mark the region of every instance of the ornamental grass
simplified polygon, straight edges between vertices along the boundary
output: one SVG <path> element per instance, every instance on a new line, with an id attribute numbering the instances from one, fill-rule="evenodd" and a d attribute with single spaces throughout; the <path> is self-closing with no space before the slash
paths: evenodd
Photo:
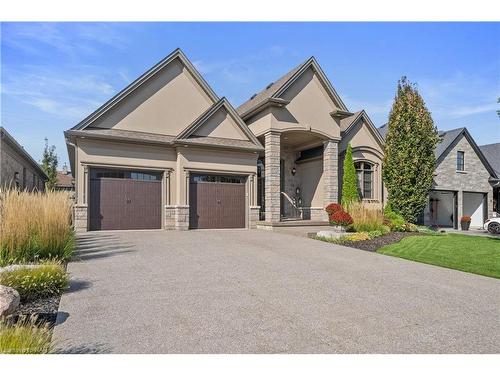
<path id="1" fill-rule="evenodd" d="M 26 263 L 49 259 L 65 261 L 70 259 L 74 246 L 74 238 L 71 223 L 71 211 L 72 203 L 68 192 L 31 192 L 15 190 L 0 191 L 0 266 L 15 263 Z"/>
<path id="2" fill-rule="evenodd" d="M 46 354 L 51 352 L 53 348 L 51 342 L 51 330 L 47 325 L 41 326 L 36 325 L 33 321 L 21 320 L 14 324 L 10 324 L 5 321 L 0 320 L 0 354 Z"/>
<path id="3" fill-rule="evenodd" d="M 350 214 L 353 220 L 352 228 L 357 232 L 384 231 L 384 216 L 382 210 L 372 206 L 367 205 L 363 203 L 352 202 L 347 208 L 348 213 Z"/>

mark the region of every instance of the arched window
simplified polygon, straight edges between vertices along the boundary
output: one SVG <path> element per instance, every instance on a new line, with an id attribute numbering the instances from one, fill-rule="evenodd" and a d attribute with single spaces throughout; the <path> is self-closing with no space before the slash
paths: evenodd
<path id="1" fill-rule="evenodd" d="M 373 185 L 374 187 L 374 179 L 373 175 L 374 169 L 374 165 L 368 162 L 365 161 L 361 162 L 355 162 L 356 176 L 357 174 L 358 191 L 361 199 L 374 199 Z"/>

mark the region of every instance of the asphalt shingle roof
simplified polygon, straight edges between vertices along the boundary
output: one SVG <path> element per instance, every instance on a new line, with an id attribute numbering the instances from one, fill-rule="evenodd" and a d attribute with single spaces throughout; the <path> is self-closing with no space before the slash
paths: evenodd
<path id="1" fill-rule="evenodd" d="M 479 147 L 481 151 L 490 164 L 494 170 L 497 178 L 500 178 L 500 143 L 494 143 L 496 144 L 491 144 L 480 146 Z"/>
<path id="2" fill-rule="evenodd" d="M 464 131 L 464 127 L 459 128 L 447 131 L 439 131 L 440 139 L 441 140 L 436 147 L 435 154 L 436 158 L 439 158 L 453 142 L 460 133 Z M 388 124 L 385 124 L 377 129 L 384 140 L 385 140 L 387 135 L 388 129 Z"/>
<path id="3" fill-rule="evenodd" d="M 270 98 L 305 64 L 310 60 L 308 60 L 300 64 L 291 70 L 276 81 L 269 85 L 263 90 L 256 94 L 250 99 L 239 106 L 236 110 L 239 115 L 242 115 L 261 104 L 266 100 Z"/>

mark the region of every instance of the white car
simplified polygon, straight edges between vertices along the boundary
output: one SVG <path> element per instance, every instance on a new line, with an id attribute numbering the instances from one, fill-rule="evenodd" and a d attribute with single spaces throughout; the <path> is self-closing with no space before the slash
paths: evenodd
<path id="1" fill-rule="evenodd" d="M 485 221 L 483 228 L 489 232 L 493 234 L 500 234 L 500 217 L 495 217 L 497 218 L 492 218 Z"/>

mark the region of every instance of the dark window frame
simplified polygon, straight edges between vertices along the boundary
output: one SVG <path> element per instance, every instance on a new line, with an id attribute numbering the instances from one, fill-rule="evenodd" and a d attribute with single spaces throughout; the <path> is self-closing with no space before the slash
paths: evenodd
<path id="1" fill-rule="evenodd" d="M 91 168 L 91 179 L 107 178 L 126 179 L 136 180 L 143 181 L 162 181 L 162 172 L 142 170 L 128 170 L 124 169 L 102 168 Z"/>
<path id="2" fill-rule="evenodd" d="M 457 171 L 465 171 L 465 152 L 463 151 L 457 151 L 456 161 L 456 165 Z"/>
<path id="3" fill-rule="evenodd" d="M 358 161 L 354 163 L 356 172 L 357 184 L 358 189 L 358 193 L 361 199 L 365 199 L 370 200 L 374 199 L 374 178 L 375 164 L 367 161 Z"/>

